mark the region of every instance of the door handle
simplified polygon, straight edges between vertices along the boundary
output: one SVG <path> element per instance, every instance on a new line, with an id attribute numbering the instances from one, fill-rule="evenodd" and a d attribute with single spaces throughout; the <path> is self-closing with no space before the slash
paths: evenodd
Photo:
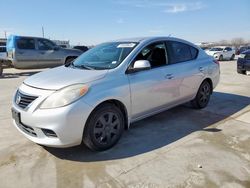
<path id="1" fill-rule="evenodd" d="M 18 54 L 24 54 L 24 52 L 19 51 Z"/>
<path id="2" fill-rule="evenodd" d="M 204 67 L 199 67 L 199 71 L 202 72 L 204 72 L 205 68 L 204 70 Z"/>
<path id="3" fill-rule="evenodd" d="M 40 52 L 40 54 L 45 54 L 45 52 Z"/>
<path id="4" fill-rule="evenodd" d="M 165 77 L 167 79 L 173 79 L 174 78 L 173 74 L 166 74 Z"/>

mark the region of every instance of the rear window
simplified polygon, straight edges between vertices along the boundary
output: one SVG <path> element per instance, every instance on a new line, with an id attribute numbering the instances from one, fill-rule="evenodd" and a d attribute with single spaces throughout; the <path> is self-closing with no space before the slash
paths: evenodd
<path id="1" fill-rule="evenodd" d="M 0 47 L 0 52 L 6 52 L 6 47 Z"/>
<path id="2" fill-rule="evenodd" d="M 27 49 L 25 50 L 31 49 L 35 49 L 35 40 L 30 38 L 21 38 L 17 40 L 17 48 L 22 49 Z"/>
<path id="3" fill-rule="evenodd" d="M 168 41 L 168 47 L 170 56 L 170 60 L 171 64 L 176 63 L 187 61 L 193 60 L 196 59 L 196 58 L 198 54 L 198 50 L 195 48 L 189 45 L 179 42 L 170 41 L 169 43 Z"/>

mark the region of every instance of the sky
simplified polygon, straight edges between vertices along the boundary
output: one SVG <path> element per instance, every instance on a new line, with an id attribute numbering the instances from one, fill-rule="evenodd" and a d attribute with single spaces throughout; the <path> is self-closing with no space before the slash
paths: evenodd
<path id="1" fill-rule="evenodd" d="M 6 35 L 14 34 L 28 36 L 42 36 L 42 27 L 44 27 L 45 38 L 64 40 L 70 40 L 71 45 L 94 45 L 103 42 L 116 39 L 125 38 L 147 36 L 171 36 L 185 39 L 194 42 L 213 42 L 223 40 L 230 40 L 233 38 L 241 37 L 246 40 L 250 40 L 250 0 L 153 0 L 6 0 L 0 2 L 1 11 L 0 24 L 0 38 Z"/>

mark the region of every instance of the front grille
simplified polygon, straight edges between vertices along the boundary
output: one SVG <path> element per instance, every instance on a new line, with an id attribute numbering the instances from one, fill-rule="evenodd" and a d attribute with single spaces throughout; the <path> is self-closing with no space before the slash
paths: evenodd
<path id="1" fill-rule="evenodd" d="M 15 101 L 17 105 L 23 109 L 24 109 L 30 104 L 37 98 L 38 98 L 37 96 L 33 96 L 24 94 L 22 93 L 18 90 L 16 94 Z"/>

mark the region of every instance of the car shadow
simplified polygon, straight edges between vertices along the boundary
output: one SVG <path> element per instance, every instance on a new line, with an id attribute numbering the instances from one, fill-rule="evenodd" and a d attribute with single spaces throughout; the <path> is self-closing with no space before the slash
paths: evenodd
<path id="1" fill-rule="evenodd" d="M 213 134 L 224 131 L 211 125 L 219 122 L 240 111 L 250 104 L 250 98 L 243 96 L 219 92 L 214 92 L 211 98 L 209 105 L 205 109 L 199 110 L 193 109 L 187 104 L 176 107 L 132 124 L 129 130 L 125 131 L 121 139 L 117 145 L 107 151 L 99 152 L 95 152 L 90 150 L 84 145 L 68 148 L 56 148 L 44 147 L 48 152 L 61 159 L 84 162 L 101 161 L 119 159 L 135 156 L 161 148 L 173 143 L 190 134 L 197 131 L 205 131 Z"/>
<path id="2" fill-rule="evenodd" d="M 33 75 L 42 71 L 28 71 L 26 72 L 11 73 L 3 73 L 0 77 L 0 79 L 4 79 L 17 78 L 25 76 L 25 77 Z"/>

